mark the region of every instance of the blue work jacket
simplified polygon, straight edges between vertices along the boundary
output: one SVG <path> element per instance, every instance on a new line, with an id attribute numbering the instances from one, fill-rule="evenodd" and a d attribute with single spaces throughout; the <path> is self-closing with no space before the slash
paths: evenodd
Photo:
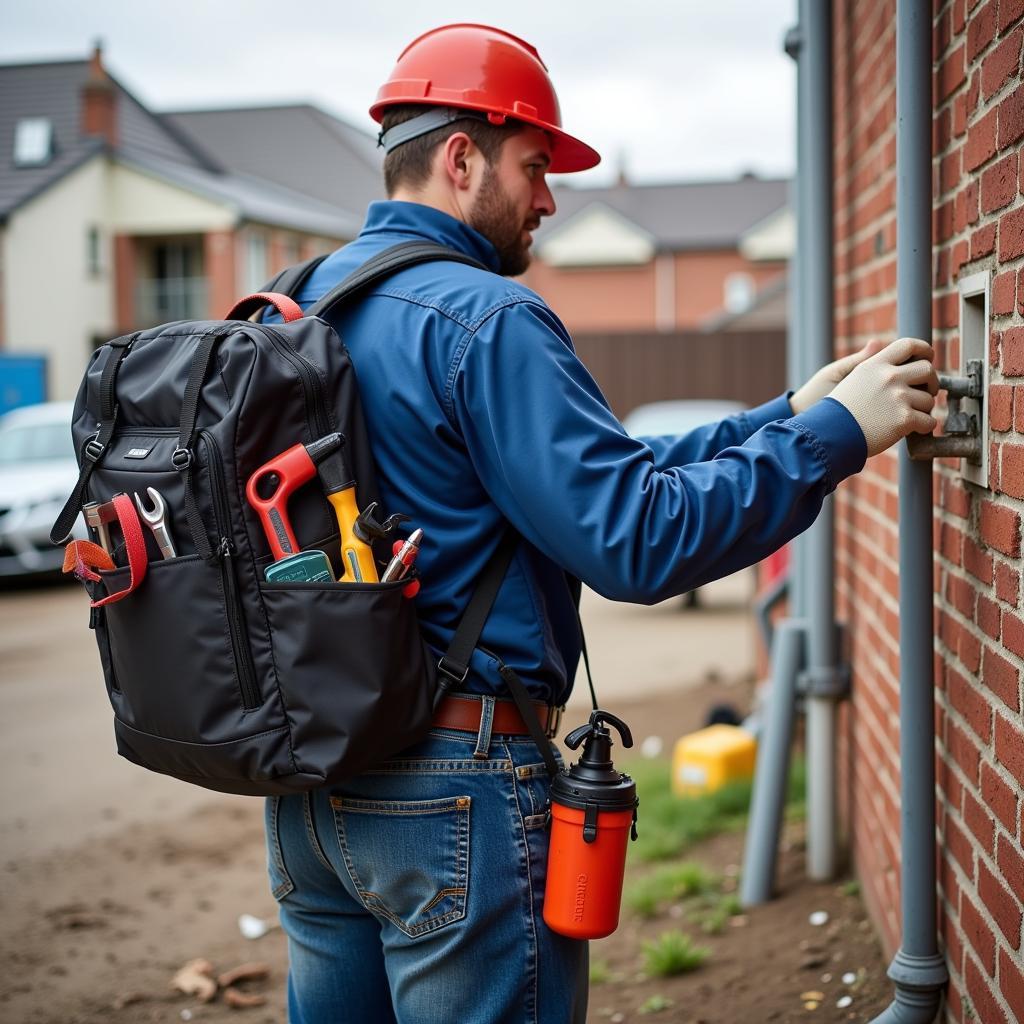
<path id="1" fill-rule="evenodd" d="M 385 514 L 403 511 L 426 536 L 417 562 L 423 586 L 416 600 L 425 639 L 438 656 L 444 652 L 483 569 L 510 522 L 522 539 L 481 637 L 464 691 L 507 695 L 497 671 L 496 654 L 519 674 L 534 698 L 562 703 L 570 691 L 582 647 L 568 572 L 608 599 L 644 603 L 658 602 L 757 562 L 810 525 L 828 494 L 866 461 L 866 439 L 847 409 L 829 398 L 794 417 L 786 397 L 681 436 L 634 439 L 627 435 L 575 352 L 565 327 L 537 294 L 515 281 L 470 266 L 439 262 L 400 271 L 332 319 L 355 366 Z M 497 272 L 497 252 L 481 234 L 437 209 L 412 202 L 373 202 L 359 238 L 325 258 L 296 298 L 306 308 L 374 254 L 402 241 L 427 240 L 465 252 Z"/>

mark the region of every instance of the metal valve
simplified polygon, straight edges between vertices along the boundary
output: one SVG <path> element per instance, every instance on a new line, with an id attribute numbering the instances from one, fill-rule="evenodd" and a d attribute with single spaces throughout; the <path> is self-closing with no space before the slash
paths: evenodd
<path id="1" fill-rule="evenodd" d="M 981 360 L 968 360 L 966 377 L 939 374 L 939 388 L 948 392 L 947 414 L 942 435 L 911 435 L 907 440 L 909 453 L 912 459 L 921 460 L 945 457 L 960 457 L 976 463 L 981 462 L 981 444 L 978 417 L 961 409 L 960 405 L 962 398 L 970 398 L 980 402 L 983 396 L 983 365 Z"/>

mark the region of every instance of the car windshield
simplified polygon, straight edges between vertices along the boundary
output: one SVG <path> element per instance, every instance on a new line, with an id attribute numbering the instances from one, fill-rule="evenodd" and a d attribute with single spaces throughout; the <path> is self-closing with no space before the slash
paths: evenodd
<path id="1" fill-rule="evenodd" d="M 64 423 L 52 423 L 30 426 L 13 426 L 0 431 L 0 465 L 8 465 L 26 463 L 41 460 L 53 460 L 74 459 L 74 453 L 69 425 Z"/>

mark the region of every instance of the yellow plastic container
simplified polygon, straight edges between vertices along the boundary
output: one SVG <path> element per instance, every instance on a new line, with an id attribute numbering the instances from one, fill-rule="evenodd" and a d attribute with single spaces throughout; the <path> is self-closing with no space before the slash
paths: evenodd
<path id="1" fill-rule="evenodd" d="M 678 796 L 694 796 L 712 792 L 730 782 L 753 777 L 756 758 L 756 740 L 751 734 L 739 727 L 718 723 L 683 737 L 677 741 L 674 750 L 672 776 L 672 790 Z"/>

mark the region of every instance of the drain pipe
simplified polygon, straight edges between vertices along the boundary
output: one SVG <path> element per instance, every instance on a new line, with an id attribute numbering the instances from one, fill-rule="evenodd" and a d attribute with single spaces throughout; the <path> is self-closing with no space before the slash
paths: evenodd
<path id="1" fill-rule="evenodd" d="M 912 459 L 905 443 L 899 453 L 899 531 L 901 814 L 901 906 L 903 939 L 887 973 L 896 985 L 894 1000 L 872 1024 L 930 1024 L 937 1015 L 948 973 L 937 944 L 935 818 L 933 634 L 932 461 Z M 897 335 L 931 338 L 931 258 L 932 176 L 931 145 L 932 5 L 930 0 L 897 0 L 896 48 L 897 56 Z"/>

